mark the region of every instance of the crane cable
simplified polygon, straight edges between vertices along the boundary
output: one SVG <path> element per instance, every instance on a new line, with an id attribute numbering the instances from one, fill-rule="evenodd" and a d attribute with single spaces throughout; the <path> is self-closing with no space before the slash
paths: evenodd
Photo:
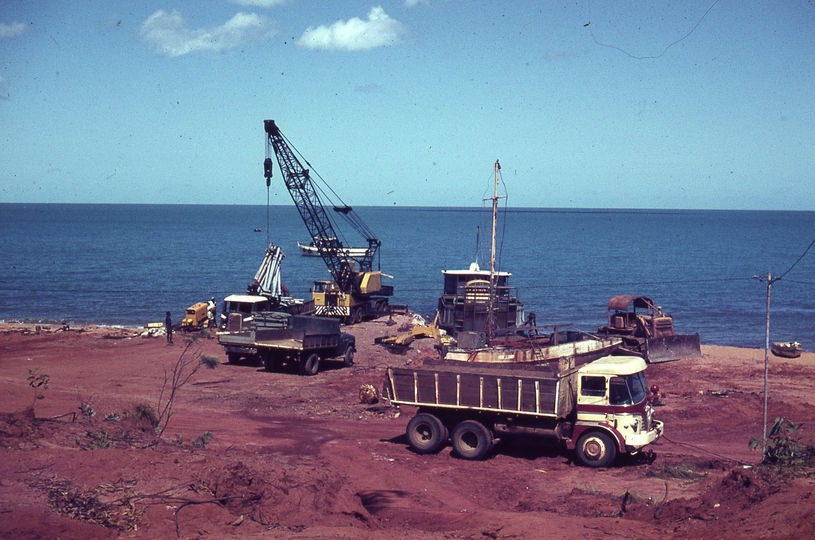
<path id="1" fill-rule="evenodd" d="M 313 184 L 316 188 L 330 204 L 333 208 L 350 208 L 329 184 L 324 179 L 308 160 L 291 142 L 284 134 L 280 133 L 280 136 L 285 140 L 287 144 L 308 167 L 310 171 L 322 182 L 326 189 L 325 189 L 315 182 Z M 361 235 L 366 239 L 372 238 L 376 238 L 372 231 L 352 209 L 347 212 L 339 212 L 346 221 Z M 345 238 L 342 238 L 343 244 L 346 245 Z M 342 230 L 338 230 L 338 234 L 342 234 Z M 335 199 L 339 204 L 334 203 Z"/>

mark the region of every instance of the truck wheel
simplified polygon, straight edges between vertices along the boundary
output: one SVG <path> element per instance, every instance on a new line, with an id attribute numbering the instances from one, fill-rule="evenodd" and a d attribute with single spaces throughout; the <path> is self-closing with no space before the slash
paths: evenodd
<path id="1" fill-rule="evenodd" d="M 227 356 L 228 362 L 229 364 L 233 364 L 233 365 L 238 363 L 241 357 L 241 355 L 233 353 L 229 353 Z"/>
<path id="2" fill-rule="evenodd" d="M 419 413 L 413 417 L 407 425 L 406 434 L 411 448 L 418 454 L 429 454 L 438 452 L 447 442 L 448 434 L 447 428 L 444 425 L 436 416 L 426 413 Z"/>
<path id="3" fill-rule="evenodd" d="M 485 458 L 491 450 L 493 445 L 493 436 L 490 430 L 478 421 L 472 420 L 466 420 L 457 425 L 452 432 L 452 444 L 454 449 L 459 456 L 465 459 L 472 460 L 480 460 Z"/>
<path id="4" fill-rule="evenodd" d="M 355 351 L 353 345 L 348 345 L 343 356 L 344 364 L 347 367 L 352 367 L 354 363 Z"/>
<path id="5" fill-rule="evenodd" d="M 267 352 L 268 353 L 259 353 L 260 357 L 261 357 L 262 361 L 265 371 L 270 372 L 275 371 L 275 360 L 273 355 Z"/>
<path id="6" fill-rule="evenodd" d="M 316 353 L 300 360 L 300 374 L 305 375 L 312 376 L 317 374 L 319 370 L 320 357 Z"/>
<path id="7" fill-rule="evenodd" d="M 611 436 L 606 433 L 598 431 L 591 431 L 580 436 L 577 443 L 575 450 L 578 460 L 584 465 L 590 467 L 607 467 L 613 462 L 617 454 L 617 447 Z"/>
<path id="8" fill-rule="evenodd" d="M 363 316 L 362 309 L 360 308 L 356 308 L 352 311 L 351 318 L 351 324 L 358 324 L 362 322 Z"/>

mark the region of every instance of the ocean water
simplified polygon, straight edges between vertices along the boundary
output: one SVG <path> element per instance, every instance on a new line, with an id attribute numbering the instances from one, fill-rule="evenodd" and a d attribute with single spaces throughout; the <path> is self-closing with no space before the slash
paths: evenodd
<path id="1" fill-rule="evenodd" d="M 607 299 L 616 294 L 648 295 L 671 314 L 680 333 L 699 333 L 703 344 L 764 347 L 768 271 L 777 276 L 793 267 L 771 290 L 771 341 L 800 340 L 806 350 L 815 350 L 815 248 L 795 264 L 815 237 L 815 212 L 525 209 L 502 209 L 498 237 L 499 269 L 512 272 L 511 284 L 540 325 L 569 323 L 582 330 L 592 331 L 605 322 Z M 312 280 L 330 278 L 321 259 L 300 256 L 296 242 L 310 240 L 294 206 L 271 206 L 256 206 L 27 204 L 0 204 L 0 321 L 87 323 L 142 326 L 161 319 L 168 309 L 179 322 L 186 307 L 215 295 L 219 303 L 227 294 L 243 292 L 260 264 L 268 240 L 281 247 L 285 255 L 281 277 L 294 296 L 309 298 Z M 489 267 L 490 213 L 482 208 L 415 208 L 363 207 L 355 209 L 381 240 L 380 261 L 382 272 L 393 276 L 394 303 L 406 304 L 415 312 L 432 317 L 442 287 L 442 269 L 463 269 L 477 259 L 483 270 Z M 346 234 L 347 244 L 361 244 L 352 234 Z"/>

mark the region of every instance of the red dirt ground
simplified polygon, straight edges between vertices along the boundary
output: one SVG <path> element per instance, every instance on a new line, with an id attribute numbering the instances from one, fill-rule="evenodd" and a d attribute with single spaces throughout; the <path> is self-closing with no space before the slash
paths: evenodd
<path id="1" fill-rule="evenodd" d="M 368 382 L 380 390 L 385 366 L 419 362 L 435 355 L 431 340 L 417 340 L 405 355 L 394 355 L 373 344 L 374 337 L 393 333 L 396 327 L 377 321 L 350 327 L 359 342 L 355 368 L 325 365 L 316 377 L 266 372 L 254 366 L 220 364 L 215 370 L 201 369 L 177 394 L 174 413 L 159 445 L 148 447 L 154 432 L 146 421 L 133 418 L 137 403 L 156 407 L 164 376 L 184 351 L 184 335 L 176 334 L 175 346 L 166 346 L 164 338 L 139 338 L 138 330 L 89 327 L 69 330 L 0 325 L 0 538 L 342 538 L 346 539 L 527 538 L 815 538 L 815 482 L 811 474 L 781 475 L 756 465 L 761 455 L 748 449 L 750 439 L 761 435 L 764 351 L 706 346 L 703 358 L 650 366 L 646 376 L 661 387 L 662 405 L 656 411 L 666 425 L 666 436 L 651 447 L 653 453 L 600 471 L 576 466 L 567 451 L 516 443 L 499 444 L 493 456 L 481 463 L 455 459 L 448 448 L 436 455 L 420 456 L 409 451 L 403 430 L 414 411 L 359 403 L 359 388 Z M 800 442 L 815 443 L 815 353 L 791 361 L 771 357 L 769 417 L 783 416 L 804 424 Z M 28 369 L 51 377 L 41 400 L 27 381 Z M 189 351 L 225 358 L 215 339 L 198 340 Z"/>

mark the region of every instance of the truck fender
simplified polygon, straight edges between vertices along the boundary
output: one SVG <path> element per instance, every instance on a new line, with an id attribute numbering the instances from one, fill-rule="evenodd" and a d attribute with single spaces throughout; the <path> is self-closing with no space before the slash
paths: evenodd
<path id="1" fill-rule="evenodd" d="M 574 426 L 571 438 L 566 441 L 567 449 L 574 450 L 577 441 L 584 432 L 591 430 L 596 430 L 605 432 L 611 436 L 616 441 L 619 453 L 626 453 L 625 439 L 621 433 L 610 425 L 602 423 L 582 423 Z"/>

